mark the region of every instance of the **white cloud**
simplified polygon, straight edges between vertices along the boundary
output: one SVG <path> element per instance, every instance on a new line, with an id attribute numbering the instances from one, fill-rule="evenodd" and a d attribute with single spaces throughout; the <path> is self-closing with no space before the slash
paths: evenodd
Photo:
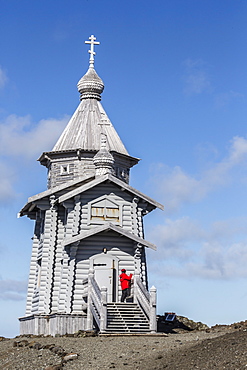
<path id="1" fill-rule="evenodd" d="M 159 166 L 159 170 L 157 174 L 153 179 L 157 188 L 159 195 L 160 199 L 164 201 L 165 207 L 165 212 L 168 213 L 175 211 L 183 204 L 189 202 L 194 202 L 200 200 L 205 194 L 206 190 L 201 185 L 201 181 L 187 174 L 178 166 L 171 169 L 165 166 Z"/>
<path id="2" fill-rule="evenodd" d="M 150 240 L 154 241 L 156 245 L 160 246 L 159 253 L 157 253 L 157 257 L 170 258 L 174 259 L 175 258 L 179 260 L 182 259 L 187 259 L 191 258 L 192 253 L 190 249 L 191 245 L 196 242 L 200 240 L 204 237 L 205 233 L 200 227 L 198 223 L 192 220 L 187 217 L 182 217 L 184 218 L 174 220 L 166 219 L 163 225 L 158 225 L 152 229 Z"/>
<path id="3" fill-rule="evenodd" d="M 231 220 L 214 222 L 209 226 L 208 230 L 204 229 L 198 222 L 187 218 L 180 218 L 182 219 L 172 220 L 168 219 L 164 224 L 153 228 L 150 239 L 153 240 L 158 247 L 158 253 L 151 256 L 151 261 L 150 266 L 154 273 L 170 276 L 185 278 L 230 279 L 241 277 L 247 277 L 247 271 L 246 267 L 247 261 L 247 250 L 246 219 Z M 240 242 L 238 241 L 239 235 L 246 233 Z"/>
<path id="4" fill-rule="evenodd" d="M 6 118 L 4 122 L 0 123 L 0 152 L 8 156 L 15 156 L 32 159 L 38 156 L 44 151 L 49 151 L 56 141 L 68 121 L 68 117 L 67 116 L 60 119 L 44 119 L 35 124 L 32 121 L 30 116 L 20 117 L 15 115 L 11 115 Z"/>
<path id="5" fill-rule="evenodd" d="M 235 194 L 235 187 L 228 186 L 240 182 L 244 176 L 243 170 L 247 170 L 247 139 L 236 136 L 231 140 L 227 154 L 222 160 L 214 163 L 207 164 L 207 169 L 194 176 L 184 172 L 180 167 L 170 168 L 161 164 L 156 165 L 156 173 L 153 177 L 155 185 L 165 205 L 166 215 L 180 209 L 182 205 L 190 203 L 198 203 L 200 219 L 207 219 L 207 228 L 198 221 L 187 217 L 180 217 L 176 219 L 166 219 L 163 224 L 153 227 L 148 239 L 152 240 L 158 247 L 158 253 L 150 256 L 151 263 L 150 268 L 154 274 L 158 274 L 180 278 L 230 279 L 247 277 L 247 234 L 246 229 L 247 219 L 243 218 L 211 221 L 208 215 L 208 211 L 212 220 L 214 213 L 214 204 L 210 204 L 210 199 L 205 203 L 200 202 L 211 192 L 222 190 L 227 186 Z M 238 169 L 241 169 L 241 176 L 236 176 Z M 202 214 L 206 209 L 205 218 Z"/>
<path id="6" fill-rule="evenodd" d="M 3 163 L 0 162 L 0 171 L 1 175 L 0 188 L 0 204 L 7 204 L 15 198 L 15 192 L 13 186 L 13 184 L 16 178 L 15 174 L 13 169 L 8 167 Z"/>
<path id="7" fill-rule="evenodd" d="M 0 300 L 10 300 L 17 301 L 22 300 L 26 298 L 27 283 L 26 281 L 6 280 L 0 280 Z"/>
<path id="8" fill-rule="evenodd" d="M 0 185 L 0 204 L 4 205 L 11 202 L 16 197 L 16 192 L 14 188 L 15 184 L 19 177 L 25 173 L 25 167 L 30 166 L 30 162 L 26 163 L 26 160 L 30 160 L 35 161 L 42 152 L 51 150 L 51 149 L 68 121 L 68 117 L 64 117 L 61 119 L 44 119 L 35 124 L 32 121 L 30 116 L 20 117 L 13 115 L 9 115 L 4 121 L 0 122 L 0 156 L 1 154 L 0 167 L 1 178 Z"/>
<path id="9" fill-rule="evenodd" d="M 241 165 L 244 169 L 247 164 L 247 139 L 236 136 L 231 140 L 229 151 L 226 157 L 221 161 L 213 164 L 206 170 L 196 176 L 192 176 L 186 173 L 178 166 L 170 168 L 161 164 L 153 165 L 152 168 L 156 170 L 152 180 L 159 194 L 159 196 L 164 203 L 166 212 L 170 213 L 178 210 L 183 204 L 197 202 L 203 199 L 207 194 L 227 185 L 229 183 L 234 180 L 231 176 L 231 170 Z"/>
<path id="10" fill-rule="evenodd" d="M 183 65 L 185 66 L 185 72 L 183 80 L 184 78 L 185 85 L 184 92 L 189 95 L 194 94 L 200 94 L 206 91 L 210 91 L 211 85 L 209 77 L 207 70 L 208 68 L 205 62 L 204 62 L 200 59 L 195 60 L 189 59 L 188 59 L 184 61 Z"/>
<path id="11" fill-rule="evenodd" d="M 202 246 L 200 250 L 199 256 L 199 260 L 195 262 L 191 262 L 184 266 L 184 272 L 189 276 L 194 276 L 215 279 L 213 278 L 224 279 L 232 279 L 242 277 L 247 277 L 246 265 L 247 263 L 247 240 L 240 242 L 236 243 L 218 242 L 205 242 Z"/>
<path id="12" fill-rule="evenodd" d="M 0 65 L 0 89 L 3 89 L 5 86 L 8 80 L 7 75 L 3 68 Z"/>
<path id="13" fill-rule="evenodd" d="M 246 160 L 247 148 L 247 141 L 245 138 L 236 136 L 236 137 L 233 138 L 232 143 L 230 150 L 229 161 L 229 165 L 232 166 L 236 165 L 240 163 L 244 160 Z"/>
<path id="14" fill-rule="evenodd" d="M 243 101 L 245 97 L 244 94 L 239 93 L 231 90 L 231 91 L 224 93 L 220 93 L 215 96 L 215 105 L 217 108 L 221 108 L 225 106 L 234 101 L 238 100 Z"/>

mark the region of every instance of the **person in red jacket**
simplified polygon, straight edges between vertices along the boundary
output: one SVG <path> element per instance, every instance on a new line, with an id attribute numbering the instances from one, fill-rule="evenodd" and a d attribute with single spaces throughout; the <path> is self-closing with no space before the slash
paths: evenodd
<path id="1" fill-rule="evenodd" d="M 128 276 L 125 269 L 122 269 L 121 272 L 122 272 L 120 276 L 120 280 L 121 286 L 122 291 L 121 302 L 124 302 L 126 298 L 130 296 L 130 292 L 131 280 L 133 275 L 131 274 Z"/>

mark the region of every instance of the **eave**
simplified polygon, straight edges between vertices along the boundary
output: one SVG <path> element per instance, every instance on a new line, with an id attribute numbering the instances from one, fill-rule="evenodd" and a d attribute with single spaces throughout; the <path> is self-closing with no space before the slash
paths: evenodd
<path id="1" fill-rule="evenodd" d="M 157 251 L 157 247 L 153 244 L 122 228 L 111 223 L 105 223 L 107 224 L 90 229 L 70 238 L 65 239 L 62 244 L 63 246 L 67 246 L 74 243 L 80 242 L 80 241 L 85 239 L 103 232 L 112 231 L 117 232 L 120 236 L 124 236 L 146 247 L 150 248 Z"/>
<path id="2" fill-rule="evenodd" d="M 104 182 L 108 181 L 114 183 L 122 189 L 132 194 L 133 196 L 138 197 L 145 201 L 150 205 L 151 205 L 152 209 L 157 208 L 163 210 L 164 206 L 136 189 L 132 187 L 116 177 L 112 175 L 107 174 L 96 178 L 93 176 L 86 176 L 69 182 L 47 190 L 43 192 L 28 198 L 28 202 L 26 204 L 19 213 L 19 217 L 26 215 L 30 212 L 35 208 L 37 202 L 46 197 L 49 197 L 54 194 L 57 194 L 57 198 L 56 202 L 61 203 L 78 195 Z M 60 192 L 64 193 L 66 190 L 66 193 L 59 196 Z"/>
<path id="3" fill-rule="evenodd" d="M 58 202 L 61 203 L 68 199 L 69 199 L 94 187 L 106 181 L 112 182 L 113 183 L 120 187 L 121 189 L 125 190 L 133 195 L 138 197 L 142 199 L 153 206 L 154 208 L 158 208 L 162 210 L 164 209 L 164 206 L 136 189 L 114 176 L 109 174 L 107 174 L 94 179 L 86 184 L 84 184 L 73 190 L 59 197 L 59 198 Z"/>
<path id="4" fill-rule="evenodd" d="M 50 161 L 51 163 L 54 159 L 66 157 L 69 155 L 80 158 L 82 156 L 86 154 L 91 154 L 92 158 L 97 152 L 96 150 L 86 150 L 79 148 L 77 149 L 73 149 L 61 150 L 57 151 L 43 152 L 39 158 L 36 160 L 46 167 L 47 167 Z M 140 159 L 135 157 L 114 151 L 109 151 L 111 152 L 113 156 L 120 157 L 130 162 L 130 167 L 132 167 L 137 164 L 140 160 Z"/>
<path id="5" fill-rule="evenodd" d="M 84 176 L 68 182 L 66 184 L 62 184 L 58 186 L 51 188 L 33 196 L 28 198 L 28 202 L 25 205 L 20 211 L 18 215 L 19 217 L 23 216 L 27 214 L 34 209 L 36 205 L 35 203 L 40 200 L 46 197 L 49 197 L 54 194 L 68 190 L 80 185 L 81 183 L 85 183 L 89 181 L 95 177 L 90 175 L 88 176 Z"/>

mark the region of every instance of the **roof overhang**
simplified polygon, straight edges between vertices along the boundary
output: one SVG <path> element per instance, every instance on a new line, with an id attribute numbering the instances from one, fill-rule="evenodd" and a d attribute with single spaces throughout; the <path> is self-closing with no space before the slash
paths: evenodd
<path id="1" fill-rule="evenodd" d="M 115 184 L 120 187 L 123 191 L 127 191 L 134 196 L 139 198 L 143 200 L 149 204 L 152 210 L 156 208 L 163 210 L 164 206 L 121 180 L 114 176 L 109 174 L 97 177 L 91 175 L 82 177 L 76 180 L 71 181 L 65 184 L 60 185 L 33 196 L 29 198 L 27 204 L 23 207 L 19 213 L 19 217 L 26 215 L 34 209 L 37 202 L 44 198 L 49 197 L 54 194 L 57 196 L 56 203 L 62 203 L 67 200 L 72 198 L 98 185 L 107 181 L 111 182 Z"/>
<path id="2" fill-rule="evenodd" d="M 158 208 L 162 210 L 164 209 L 164 206 L 136 189 L 114 176 L 109 174 L 108 174 L 98 177 L 91 181 L 78 187 L 70 192 L 67 193 L 59 197 L 59 203 L 61 203 L 68 199 L 69 199 L 95 186 L 104 182 L 108 181 L 113 183 L 120 187 L 123 190 L 125 190 L 133 195 L 142 199 L 148 203 L 154 207 L 152 208 Z"/>
<path id="3" fill-rule="evenodd" d="M 54 194 L 60 193 L 62 192 L 69 191 L 73 190 L 76 186 L 80 186 L 80 184 L 84 184 L 88 182 L 89 181 L 94 179 L 94 176 L 90 175 L 86 176 L 83 176 L 74 180 L 68 182 L 49 189 L 28 198 L 28 202 L 25 205 L 20 211 L 18 215 L 20 217 L 25 215 L 29 212 L 34 209 L 35 206 L 38 201 L 44 198 L 49 197 Z"/>
<path id="4" fill-rule="evenodd" d="M 65 239 L 62 243 L 63 246 L 67 246 L 75 243 L 103 232 L 113 231 L 117 233 L 121 236 L 123 236 L 136 242 L 142 245 L 143 246 L 156 250 L 157 248 L 155 245 L 122 228 L 111 223 L 106 223 L 106 224 L 96 227 L 93 228 L 83 232 L 75 236 Z"/>
<path id="5" fill-rule="evenodd" d="M 92 157 L 99 151 L 95 150 L 87 150 L 79 148 L 76 149 L 69 149 L 56 151 L 44 152 L 41 155 L 37 160 L 38 161 L 39 161 L 41 165 L 48 166 L 50 162 L 51 162 L 56 159 L 66 157 L 67 160 L 68 156 L 72 157 L 76 157 L 80 158 L 85 156 L 86 157 Z M 110 151 L 113 156 L 122 158 L 126 161 L 130 162 L 129 163 L 130 168 L 137 164 L 140 160 L 139 158 L 133 157 L 132 156 L 117 152 L 118 151 Z"/>

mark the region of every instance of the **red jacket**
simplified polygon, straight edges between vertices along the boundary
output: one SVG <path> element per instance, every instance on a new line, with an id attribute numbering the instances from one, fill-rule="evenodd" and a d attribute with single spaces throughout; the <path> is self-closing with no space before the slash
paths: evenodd
<path id="1" fill-rule="evenodd" d="M 121 289 L 123 290 L 129 288 L 130 288 L 131 284 L 131 280 L 133 275 L 131 273 L 129 276 L 125 273 L 122 273 L 120 276 Z"/>

